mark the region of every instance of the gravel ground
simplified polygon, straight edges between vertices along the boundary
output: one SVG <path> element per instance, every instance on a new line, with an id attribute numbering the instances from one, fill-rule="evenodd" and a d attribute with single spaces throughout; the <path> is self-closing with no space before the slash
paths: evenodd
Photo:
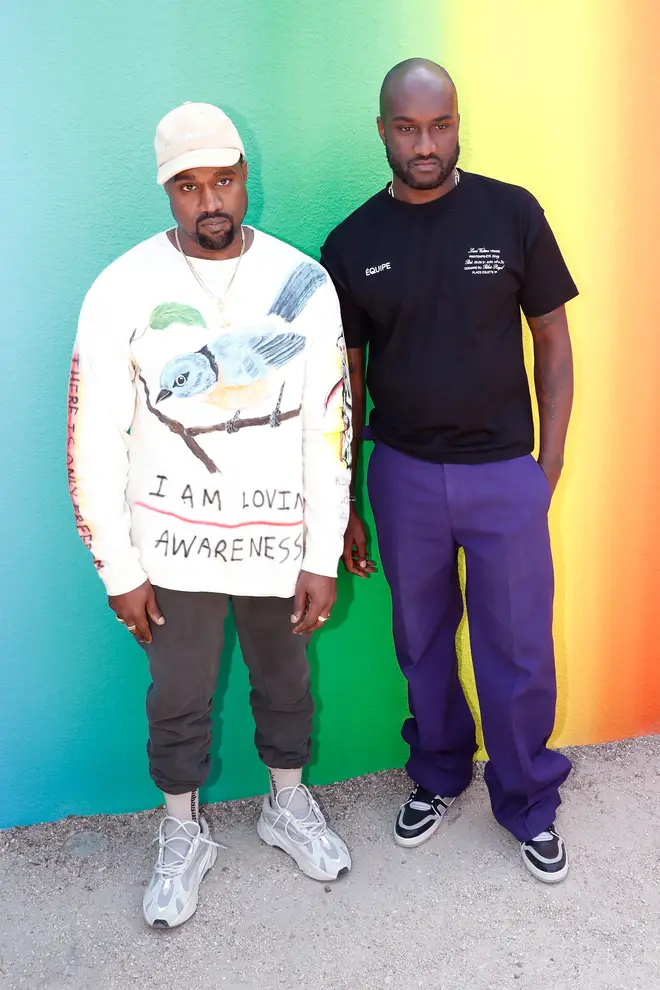
<path id="1" fill-rule="evenodd" d="M 215 836 L 227 846 L 204 884 L 198 913 L 185 927 L 169 932 L 152 932 L 141 921 L 140 902 L 152 863 L 157 813 L 76 819 L 0 832 L 3 905 L 0 927 L 0 987 L 4 990 L 160 990 L 203 986 L 216 990 L 276 990 L 281 987 L 317 990 L 415 990 L 505 990 L 658 990 L 660 983 L 660 736 L 570 751 L 576 768 L 564 790 L 565 802 L 558 822 L 569 844 L 573 870 L 565 884 L 544 887 L 525 872 L 516 842 L 492 820 L 479 767 L 472 787 L 450 811 L 440 833 L 416 851 L 402 851 L 391 840 L 392 821 L 409 785 L 401 772 L 387 772 L 321 789 L 320 798 L 333 824 L 346 837 L 355 858 L 352 874 L 330 887 L 304 878 L 285 855 L 261 845 L 254 830 L 259 802 L 247 801 L 207 807 L 206 813 Z"/>

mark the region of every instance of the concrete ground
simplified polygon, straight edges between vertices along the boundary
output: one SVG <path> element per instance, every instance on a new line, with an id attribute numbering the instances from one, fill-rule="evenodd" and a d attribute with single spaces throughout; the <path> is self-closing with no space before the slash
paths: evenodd
<path id="1" fill-rule="evenodd" d="M 368 990 L 391 987 L 395 990 L 502 990 L 660 990 L 660 737 L 572 751 L 575 771 L 567 785 L 559 823 L 570 845 L 573 868 L 567 882 L 554 888 L 541 885 L 524 871 L 517 844 L 492 821 L 481 775 L 451 810 L 439 834 L 417 851 L 402 851 L 391 840 L 392 821 L 408 786 L 402 772 L 383 773 L 321 790 L 320 797 L 334 825 L 344 834 L 354 854 L 353 874 L 330 887 L 302 877 L 285 855 L 261 845 L 254 831 L 257 801 L 211 806 L 206 812 L 216 837 L 227 845 L 204 884 L 198 914 L 184 928 L 156 933 L 144 927 L 139 909 L 144 886 L 151 869 L 157 813 L 80 819 L 1 832 L 0 987 L 4 990 L 140 990 L 204 988 L 224 990 Z"/>

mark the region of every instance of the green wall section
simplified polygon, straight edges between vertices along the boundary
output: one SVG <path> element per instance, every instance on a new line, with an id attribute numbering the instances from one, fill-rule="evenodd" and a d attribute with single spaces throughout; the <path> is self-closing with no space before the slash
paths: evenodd
<path id="1" fill-rule="evenodd" d="M 295 0 L 139 0 L 72 0 L 59 4 L 26 2 L 5 10 L 1 89 L 5 103 L 1 141 L 5 175 L 0 201 L 4 221 L 5 261 L 0 272 L 3 309 L 3 372 L 0 396 L 3 424 L 3 466 L 0 493 L 0 602 L 2 655 L 0 669 L 0 827 L 95 812 L 124 812 L 152 806 L 159 800 L 146 771 L 144 697 L 147 680 L 144 656 L 113 620 L 88 555 L 76 537 L 66 488 L 65 415 L 68 364 L 82 295 L 102 268 L 132 245 L 168 225 L 165 195 L 156 187 L 152 142 L 157 119 L 184 100 L 217 102 L 231 114 L 244 137 L 251 169 L 249 221 L 315 256 L 327 231 L 383 183 L 388 172 L 374 125 L 379 82 L 391 64 L 416 53 L 438 58 L 434 2 L 417 3 L 415 25 L 404 25 L 404 6 L 393 0 L 325 3 Z M 311 781 L 321 783 L 400 764 L 405 754 L 398 733 L 406 696 L 392 653 L 388 591 L 380 577 L 359 586 L 342 578 L 337 612 L 310 652 L 319 709 Z M 246 676 L 231 630 L 217 697 L 213 774 L 205 800 L 233 798 L 261 792 L 267 783 L 253 748 Z"/>

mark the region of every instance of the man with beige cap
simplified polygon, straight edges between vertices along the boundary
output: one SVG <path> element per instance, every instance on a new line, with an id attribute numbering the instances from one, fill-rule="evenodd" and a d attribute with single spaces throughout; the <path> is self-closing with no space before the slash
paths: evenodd
<path id="1" fill-rule="evenodd" d="M 229 118 L 216 106 L 188 103 L 172 111 L 158 125 L 155 143 L 159 181 L 168 194 L 176 226 L 134 247 L 100 273 L 82 306 L 70 377 L 67 464 L 78 532 L 93 556 L 112 610 L 147 653 L 152 681 L 147 697 L 149 773 L 166 800 L 155 872 L 144 897 L 144 915 L 150 926 L 167 928 L 182 924 L 196 911 L 200 881 L 216 860 L 217 848 L 198 809 L 198 791 L 210 773 L 211 706 L 230 606 L 250 678 L 256 749 L 270 773 L 270 793 L 265 799 L 257 831 L 264 842 L 287 851 L 306 875 L 327 883 L 351 869 L 346 844 L 328 827 L 318 804 L 302 782 L 302 769 L 309 761 L 313 706 L 306 649 L 310 636 L 328 620 L 336 595 L 336 575 L 348 516 L 350 471 L 350 396 L 339 307 L 333 286 L 321 266 L 286 244 L 242 223 L 247 209 L 247 165 L 240 136 Z"/>

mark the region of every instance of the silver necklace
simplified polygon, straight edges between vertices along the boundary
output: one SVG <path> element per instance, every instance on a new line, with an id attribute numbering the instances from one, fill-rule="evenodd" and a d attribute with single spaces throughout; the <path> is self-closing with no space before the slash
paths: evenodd
<path id="1" fill-rule="evenodd" d="M 174 230 L 176 244 L 178 249 L 185 261 L 191 273 L 199 285 L 203 290 L 215 303 L 219 313 L 221 327 L 227 327 L 231 324 L 226 315 L 225 306 L 225 301 L 238 271 L 245 249 L 246 240 L 244 228 L 241 225 L 241 249 L 234 269 L 226 289 L 221 297 L 211 290 L 197 270 L 190 259 L 184 252 L 181 245 L 178 226 Z"/>
<path id="2" fill-rule="evenodd" d="M 457 168 L 454 168 L 453 172 L 454 184 L 454 188 L 459 184 L 460 180 L 460 174 Z M 390 196 L 394 199 L 396 199 L 393 184 L 393 180 L 391 180 L 387 187 Z"/>

